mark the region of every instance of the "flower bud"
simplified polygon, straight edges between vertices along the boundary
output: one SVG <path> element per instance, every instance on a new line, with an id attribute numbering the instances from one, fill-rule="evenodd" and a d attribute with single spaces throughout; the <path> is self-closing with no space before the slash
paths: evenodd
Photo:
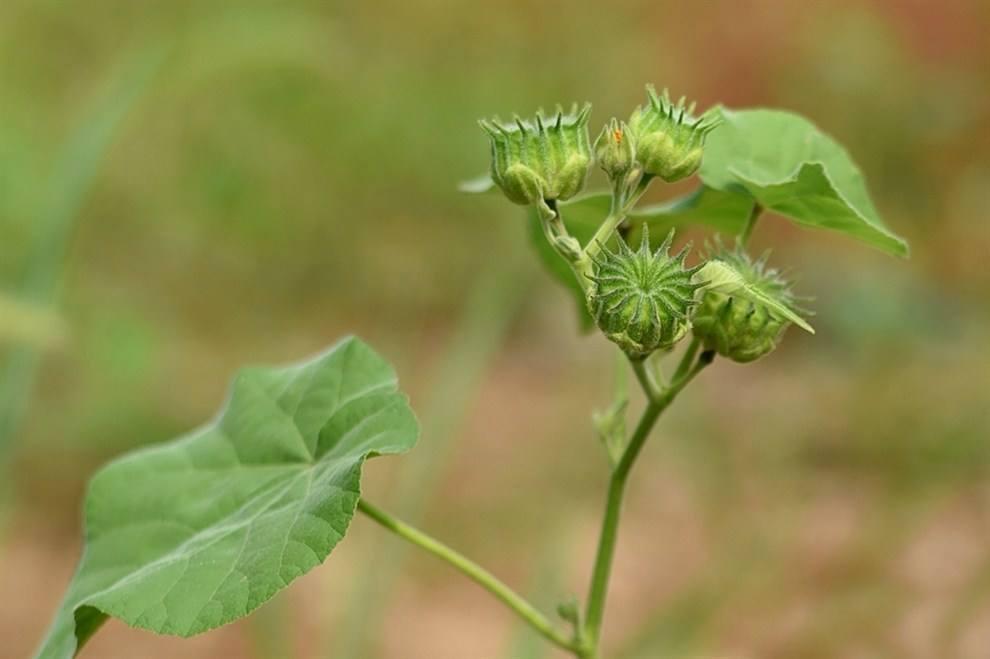
<path id="1" fill-rule="evenodd" d="M 774 350 L 790 322 L 780 311 L 780 307 L 791 308 L 795 300 L 789 284 L 776 270 L 766 267 L 765 257 L 754 261 L 740 248 L 733 250 L 722 249 L 711 258 L 727 264 L 741 276 L 739 291 L 747 290 L 756 292 L 756 296 L 731 293 L 723 290 L 705 290 L 693 319 L 693 333 L 703 344 L 705 348 L 734 361 L 744 363 L 756 360 Z"/>
<path id="2" fill-rule="evenodd" d="M 540 204 L 552 209 L 552 202 L 570 199 L 582 189 L 590 167 L 592 155 L 587 127 L 591 106 L 587 104 L 578 110 L 576 104 L 567 115 L 559 108 L 555 117 L 545 118 L 540 111 L 533 120 L 523 120 L 516 117 L 513 124 L 505 124 L 498 119 L 479 121 L 480 126 L 490 137 L 492 154 L 491 171 L 492 179 L 512 202 L 525 205 Z"/>
<path id="3" fill-rule="evenodd" d="M 603 129 L 594 146 L 596 160 L 602 170 L 614 181 L 620 179 L 628 173 L 635 161 L 635 147 L 627 125 L 613 118 Z"/>
<path id="4" fill-rule="evenodd" d="M 647 228 L 644 224 L 642 242 L 638 251 L 634 253 L 620 236 L 616 253 L 603 246 L 602 251 L 595 259 L 596 268 L 589 291 L 589 308 L 598 326 L 610 340 L 619 345 L 629 357 L 636 359 L 644 358 L 656 350 L 670 348 L 686 334 L 691 325 L 689 314 L 695 303 L 694 293 L 702 284 L 692 282 L 698 267 L 686 268 L 684 262 L 689 246 L 673 257 L 668 256 L 674 233 L 670 232 L 661 246 L 651 253 Z"/>
<path id="5" fill-rule="evenodd" d="M 648 85 L 649 103 L 644 107 L 637 108 L 630 120 L 629 127 L 635 138 L 637 160 L 641 165 L 645 173 L 657 176 L 668 182 L 678 181 L 691 175 L 697 171 L 701 163 L 705 138 L 722 121 L 717 115 L 706 113 L 696 119 L 692 115 L 696 104 L 686 107 L 684 96 L 674 105 L 666 88 L 662 96 L 658 96 L 654 88 Z"/>

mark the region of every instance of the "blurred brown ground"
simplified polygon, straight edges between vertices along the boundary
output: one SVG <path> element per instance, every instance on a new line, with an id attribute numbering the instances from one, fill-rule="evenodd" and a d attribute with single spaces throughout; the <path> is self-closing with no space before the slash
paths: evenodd
<path id="1" fill-rule="evenodd" d="M 804 113 L 846 145 L 864 170 L 884 219 L 912 243 L 911 260 L 895 260 L 838 236 L 803 231 L 771 216 L 753 239 L 801 274 L 800 292 L 816 296 L 816 337 L 791 332 L 778 352 L 751 367 L 717 362 L 665 417 L 632 482 L 606 624 L 608 658 L 990 658 L 990 26 L 988 3 L 915 1 L 753 2 L 474 3 L 168 2 L 97 0 L 74 5 L 7 0 L 0 5 L 0 291 L 15 296 L 26 271 L 48 257 L 57 265 L 57 309 L 67 337 L 46 349 L 17 430 L 0 450 L 6 469 L 0 540 L 0 659 L 26 657 L 44 633 L 78 557 L 82 490 L 94 468 L 128 448 L 169 439 L 213 414 L 237 365 L 298 358 L 354 331 L 394 361 L 416 408 L 429 402 L 461 311 L 485 271 L 512 272 L 509 331 L 492 356 L 449 451 L 427 464 L 425 527 L 527 591 L 547 582 L 544 605 L 585 590 L 606 478 L 587 412 L 607 403 L 613 353 L 598 337 L 577 337 L 568 298 L 529 260 L 521 213 L 499 198 L 458 196 L 455 183 L 485 170 L 488 150 L 475 118 L 588 99 L 595 104 L 593 123 L 629 113 L 649 81 L 709 104 L 782 106 Z M 354 591 L 369 572 L 366 557 L 396 542 L 359 518 L 331 559 L 250 619 L 188 641 L 155 637 L 112 622 L 86 647 L 82 657 L 287 657 L 341 659 L 340 640 L 353 631 Z M 371 640 L 360 659 L 488 659 L 542 657 L 499 604 L 431 558 L 411 554 L 402 566 L 379 625 L 363 623 Z M 112 82 L 145 60 L 158 62 L 155 74 L 126 114 L 72 219 L 66 250 L 39 254 L 35 240 L 57 199 L 60 156 Z M 371 462 L 366 491 L 387 500 L 406 458 Z M 418 453 L 431 451 L 431 418 Z"/>

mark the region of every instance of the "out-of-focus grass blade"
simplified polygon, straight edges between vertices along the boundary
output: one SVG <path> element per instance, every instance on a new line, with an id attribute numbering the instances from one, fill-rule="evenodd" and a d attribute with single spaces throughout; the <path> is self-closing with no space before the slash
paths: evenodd
<path id="1" fill-rule="evenodd" d="M 149 48 L 129 57 L 80 120 L 74 133 L 70 136 L 57 160 L 49 185 L 44 186 L 45 196 L 38 204 L 32 250 L 17 296 L 22 303 L 50 309 L 55 300 L 65 252 L 73 225 L 95 180 L 101 163 L 124 119 L 148 86 L 161 63 L 163 52 L 158 48 Z M 0 369 L 0 461 L 4 457 L 19 424 L 29 398 L 40 357 L 39 349 L 30 345 L 12 348 Z"/>
<path id="2" fill-rule="evenodd" d="M 651 624 L 640 631 L 616 656 L 622 659 L 670 659 L 691 656 L 698 651 L 704 640 L 705 631 L 712 622 L 713 615 L 718 609 L 720 594 L 712 583 L 702 582 L 688 589 L 656 615 Z"/>
<path id="3" fill-rule="evenodd" d="M 501 346 L 524 296 L 526 280 L 532 277 L 533 273 L 516 249 L 510 254 L 503 254 L 486 268 L 471 293 L 456 327 L 451 343 L 437 369 L 429 399 L 421 416 L 422 430 L 419 450 L 410 453 L 399 474 L 399 480 L 390 494 L 390 507 L 400 517 L 413 523 L 418 521 L 433 490 L 428 484 L 439 482 L 437 475 L 447 463 L 456 433 L 492 359 Z M 356 581 L 345 619 L 327 645 L 326 656 L 333 659 L 368 659 L 372 654 L 372 643 L 380 632 L 381 612 L 386 606 L 391 588 L 401 568 L 408 548 L 400 543 L 387 543 L 380 546 L 366 561 L 366 568 Z"/>
<path id="4" fill-rule="evenodd" d="M 0 291 L 0 347 L 11 345 L 23 346 L 40 350 L 49 349 L 61 344 L 65 338 L 65 330 L 64 323 L 53 311 L 30 304 L 26 304 Z"/>
<path id="5" fill-rule="evenodd" d="M 561 523 L 555 533 L 548 534 L 550 539 L 540 559 L 530 589 L 531 601 L 546 611 L 552 612 L 559 602 L 553 601 L 554 596 L 562 592 L 566 575 L 569 567 L 568 561 L 571 557 L 567 553 L 568 548 L 574 546 L 573 540 Z M 507 647 L 505 659 L 547 659 L 553 647 L 530 627 L 522 623 L 516 623 L 515 630 Z M 562 629 L 565 623 L 561 622 Z"/>

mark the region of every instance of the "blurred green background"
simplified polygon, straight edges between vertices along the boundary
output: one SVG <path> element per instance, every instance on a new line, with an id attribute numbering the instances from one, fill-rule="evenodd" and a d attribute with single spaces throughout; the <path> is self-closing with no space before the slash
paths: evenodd
<path id="1" fill-rule="evenodd" d="M 816 337 L 790 332 L 780 350 L 752 367 L 716 362 L 665 417 L 633 478 L 606 623 L 608 658 L 986 658 L 990 647 L 990 228 L 990 7 L 983 1 L 728 2 L 498 3 L 167 2 L 4 0 L 0 11 L 0 565 L 0 657 L 25 657 L 45 630 L 78 557 L 84 483 L 100 464 L 127 449 L 169 439 L 214 414 L 233 369 L 244 363 L 297 359 L 355 331 L 393 361 L 425 424 L 424 438 L 412 456 L 369 464 L 367 490 L 548 605 L 585 589 L 605 485 L 604 459 L 591 430 L 589 410 L 608 404 L 614 354 L 603 338 L 578 336 L 569 300 L 529 255 L 523 213 L 497 196 L 459 196 L 455 184 L 487 168 L 487 145 L 476 118 L 583 100 L 594 102 L 593 126 L 629 113 L 650 81 L 708 104 L 782 106 L 805 114 L 847 146 L 864 171 L 885 221 L 912 244 L 911 260 L 896 260 L 838 236 L 801 230 L 773 216 L 760 222 L 753 243 L 776 248 L 775 261 L 801 272 L 800 292 L 816 297 Z M 249 619 L 190 641 L 154 637 L 111 621 L 83 657 L 318 657 L 330 659 L 538 659 L 552 656 L 484 593 L 432 559 L 409 554 L 364 519 L 328 561 Z"/>

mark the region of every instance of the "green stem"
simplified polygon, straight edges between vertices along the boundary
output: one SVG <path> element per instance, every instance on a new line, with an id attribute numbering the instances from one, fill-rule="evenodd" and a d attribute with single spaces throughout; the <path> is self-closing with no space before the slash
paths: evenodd
<path id="1" fill-rule="evenodd" d="M 673 381 L 678 381 L 687 373 L 694 361 L 701 344 L 700 340 L 696 337 L 693 337 L 679 364 L 673 376 Z"/>
<path id="2" fill-rule="evenodd" d="M 583 254 L 579 242 L 570 235 L 563 221 L 559 205 L 555 203 L 552 207 L 537 206 L 536 208 L 546 240 L 554 251 L 568 264 L 574 274 L 578 284 L 586 291 L 588 284 L 587 272 L 581 265 Z M 549 211 L 543 209 L 549 207 Z"/>
<path id="3" fill-rule="evenodd" d="M 760 216 L 764 208 L 758 203 L 754 203 L 754 205 L 743 229 L 739 236 L 740 243 L 745 246 L 748 242 Z"/>
<path id="4" fill-rule="evenodd" d="M 658 399 L 661 393 L 655 379 L 649 371 L 646 359 L 638 359 L 629 361 L 637 378 L 648 400 L 652 401 Z"/>
<path id="5" fill-rule="evenodd" d="M 693 367 L 679 379 L 675 379 L 661 395 L 651 398 L 619 462 L 612 473 L 609 484 L 605 511 L 589 593 L 585 618 L 585 629 L 582 638 L 584 642 L 584 653 L 578 656 L 595 659 L 600 638 L 608 586 L 615 549 L 619 521 L 624 493 L 629 474 L 659 416 L 668 407 L 678 394 L 696 375 L 712 361 L 714 355 L 710 352 L 704 352 Z"/>
<path id="6" fill-rule="evenodd" d="M 400 521 L 372 505 L 362 498 L 358 503 L 358 510 L 391 532 L 445 561 L 487 590 L 511 609 L 522 619 L 548 640 L 558 646 L 579 656 L 581 651 L 577 644 L 555 628 L 548 618 L 538 611 L 534 606 L 489 572 L 461 554 L 419 530 Z"/>
<path id="7" fill-rule="evenodd" d="M 651 174 L 644 174 L 631 194 L 624 201 L 613 191 L 613 209 L 605 219 L 589 242 L 585 246 L 578 267 L 584 272 L 590 273 L 593 260 L 601 250 L 602 246 L 609 240 L 616 229 L 626 217 L 645 192 L 653 178 Z"/>

